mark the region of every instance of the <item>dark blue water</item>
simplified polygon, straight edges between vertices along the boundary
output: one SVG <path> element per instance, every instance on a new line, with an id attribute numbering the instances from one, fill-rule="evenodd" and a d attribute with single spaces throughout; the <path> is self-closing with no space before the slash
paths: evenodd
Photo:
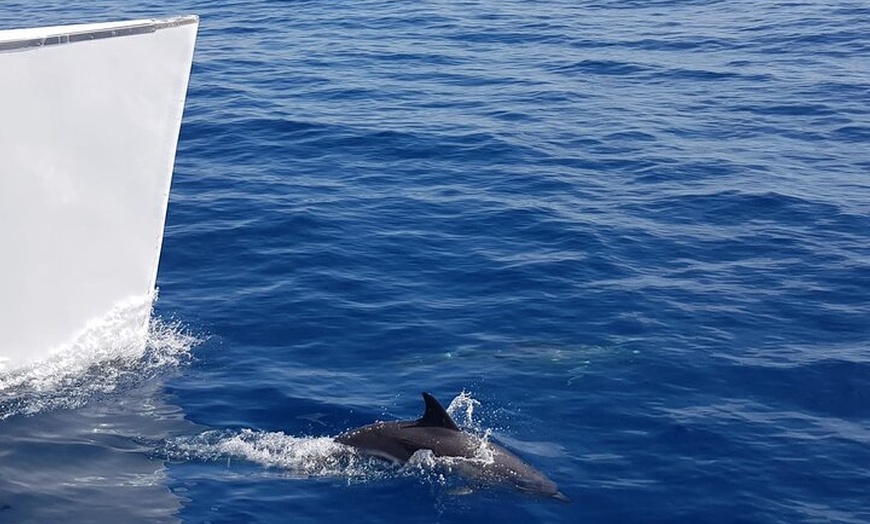
<path id="1" fill-rule="evenodd" d="M 202 18 L 170 202 L 155 315 L 163 326 L 151 357 L 104 388 L 62 388 L 25 397 L 0 420 L 0 521 L 5 522 L 470 522 L 867 523 L 870 515 L 870 10 L 864 2 L 661 1 L 337 2 L 255 1 L 214 2 L 78 1 L 33 3 L 5 0 L 0 7 L 0 26 L 9 27 L 196 13 Z M 422 467 L 400 470 L 340 457 L 327 437 L 369 421 L 418 417 L 423 389 L 454 405 L 457 420 L 506 444 L 555 480 L 572 505 L 492 489 L 458 496 L 455 482 Z"/>

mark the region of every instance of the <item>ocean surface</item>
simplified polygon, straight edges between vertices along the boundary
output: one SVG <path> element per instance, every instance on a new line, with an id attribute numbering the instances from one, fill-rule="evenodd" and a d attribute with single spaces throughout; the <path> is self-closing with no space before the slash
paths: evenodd
<path id="1" fill-rule="evenodd" d="M 337 2 L 289 1 L 1 0 L 1 28 L 199 14 L 201 22 L 170 200 L 149 348 L 139 361 L 90 363 L 70 369 L 39 368 L 0 400 L 0 522 L 362 523 L 367 522 L 870 523 L 870 7 L 865 1 L 371 1 Z M 329 437 L 374 420 L 416 419 L 422 412 L 421 390 L 439 397 L 463 427 L 506 445 L 557 482 L 572 504 L 492 488 L 465 490 L 461 480 L 423 463 L 401 468 L 349 455 Z"/>

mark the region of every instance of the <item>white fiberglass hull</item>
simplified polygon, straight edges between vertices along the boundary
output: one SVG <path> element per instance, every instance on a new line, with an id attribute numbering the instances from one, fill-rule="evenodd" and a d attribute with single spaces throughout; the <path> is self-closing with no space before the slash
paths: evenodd
<path id="1" fill-rule="evenodd" d="M 143 350 L 157 273 L 173 166 L 199 18 L 187 16 L 167 19 L 0 31 L 0 372 L 15 369 L 58 353 L 88 346 L 92 352 L 101 340 L 124 339 L 123 348 L 132 352 Z"/>

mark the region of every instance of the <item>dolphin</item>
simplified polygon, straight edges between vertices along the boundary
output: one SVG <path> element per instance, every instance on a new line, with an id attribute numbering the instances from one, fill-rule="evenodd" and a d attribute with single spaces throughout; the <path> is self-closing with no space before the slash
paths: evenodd
<path id="1" fill-rule="evenodd" d="M 354 448 L 361 453 L 389 460 L 400 465 L 406 462 L 419 450 L 430 450 L 437 457 L 459 458 L 454 464 L 463 476 L 480 483 L 511 486 L 523 492 L 554 498 L 561 501 L 570 502 L 569 498 L 559 491 L 556 484 L 543 474 L 503 447 L 460 429 L 437 399 L 429 393 L 422 392 L 426 410 L 420 419 L 412 421 L 378 422 L 345 432 L 334 438 L 337 442 Z"/>

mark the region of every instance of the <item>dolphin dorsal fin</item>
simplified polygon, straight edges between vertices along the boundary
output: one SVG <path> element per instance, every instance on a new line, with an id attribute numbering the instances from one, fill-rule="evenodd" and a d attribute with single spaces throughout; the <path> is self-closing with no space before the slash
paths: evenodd
<path id="1" fill-rule="evenodd" d="M 437 427 L 441 427 L 457 431 L 461 431 L 447 412 L 434 396 L 424 391 L 422 394 L 425 402 L 425 412 L 421 419 L 416 421 L 416 426 Z"/>

